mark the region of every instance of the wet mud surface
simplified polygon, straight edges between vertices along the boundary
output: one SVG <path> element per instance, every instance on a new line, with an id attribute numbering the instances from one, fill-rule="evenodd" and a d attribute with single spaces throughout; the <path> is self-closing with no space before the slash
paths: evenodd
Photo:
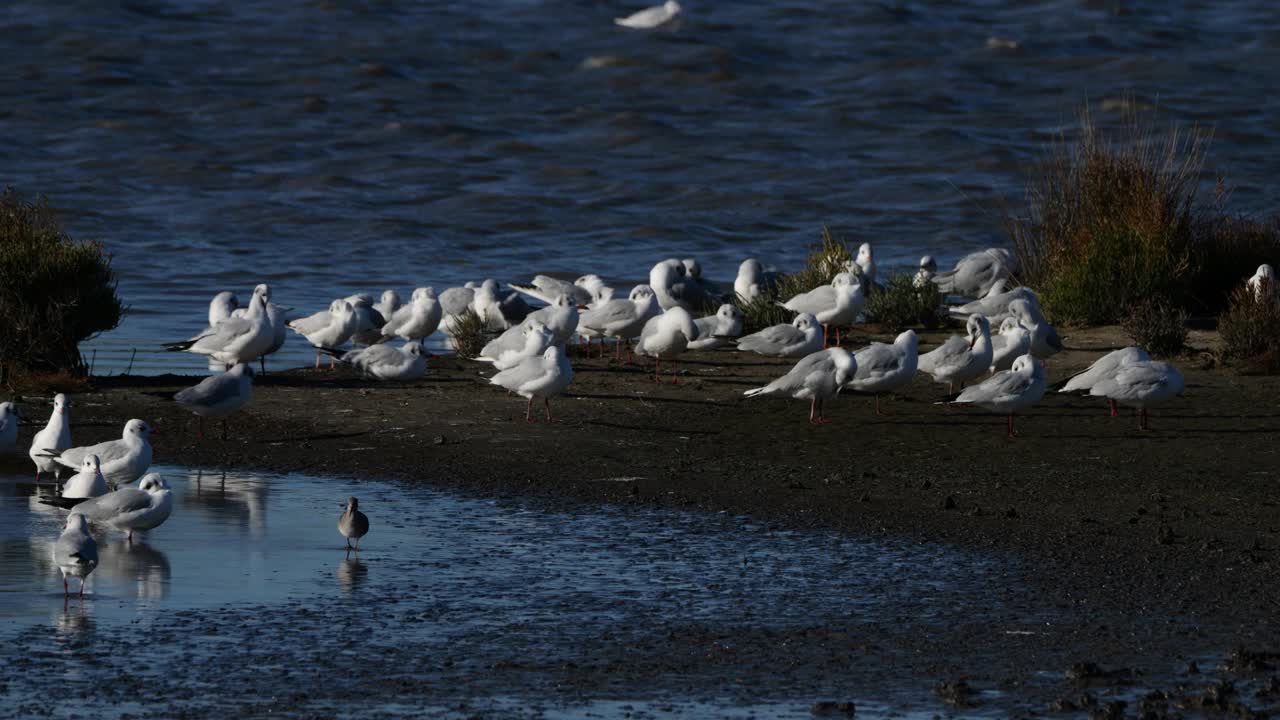
<path id="1" fill-rule="evenodd" d="M 1020 439 L 1008 442 L 999 417 L 932 405 L 943 392 L 920 377 L 904 396 L 887 402 L 895 417 L 873 417 L 870 398 L 842 395 L 827 411 L 836 424 L 816 429 L 805 423 L 806 403 L 741 398 L 741 392 L 785 371 L 788 363 L 726 353 L 692 356 L 678 386 L 655 385 L 636 367 L 578 359 L 571 394 L 554 405 L 559 423 L 523 423 L 523 401 L 484 384 L 478 364 L 436 357 L 430 377 L 409 385 L 377 385 L 340 373 L 296 371 L 261 378 L 252 405 L 235 420 L 230 440 L 196 440 L 194 419 L 160 398 L 192 382 L 178 377 L 102 379 L 72 402 L 77 444 L 112 437 L 130 416 L 157 424 L 156 459 L 198 468 L 295 472 L 357 480 L 388 479 L 560 512 L 567 523 L 607 510 L 620 516 L 670 510 L 743 515 L 768 528 L 956 551 L 957 572 L 971 571 L 983 592 L 920 591 L 911 584 L 921 568 L 903 565 L 897 617 L 862 617 L 850 608 L 885 597 L 886 587 L 848 582 L 862 555 L 849 552 L 847 566 L 825 566 L 821 547 L 809 551 L 840 593 L 814 604 L 812 581 L 752 616 L 730 619 L 670 612 L 660 602 L 645 612 L 587 618 L 584 632 L 567 637 L 541 621 L 475 628 L 441 639 L 402 631 L 421 623 L 448 625 L 448 608 L 432 605 L 430 583 L 404 584 L 387 557 L 356 593 L 267 613 L 252 605 L 150 616 L 145 621 L 174 637 L 226 632 L 226 650 L 202 654 L 176 641 L 149 650 L 117 629 L 100 631 L 149 672 L 121 673 L 122 664 L 52 649 L 102 646 L 58 633 L 56 622 L 25 630 L 16 637 L 38 674 L 75 671 L 84 692 L 123 710 L 134 693 L 155 693 L 144 679 L 185 658 L 199 667 L 170 706 L 200 717 L 224 712 L 337 715 L 359 696 L 379 713 L 552 716 L 577 702 L 571 715 L 697 715 L 700 701 L 765 716 L 839 712 L 839 702 L 861 703 L 860 716 L 902 713 L 1100 717 L 1276 713 L 1277 591 L 1276 440 L 1280 431 L 1278 379 L 1240 375 L 1186 358 L 1187 396 L 1153 412 L 1153 432 L 1139 434 L 1133 417 L 1109 419 L 1104 405 L 1080 398 L 1050 397 L 1019 420 Z M 1068 334 L 1070 352 L 1048 362 L 1052 382 L 1123 341 L 1106 332 Z M 132 691 L 97 687 L 123 674 Z M 358 637 L 377 644 L 378 653 L 357 653 Z M 742 559 L 725 555 L 706 567 L 737 566 Z M 630 537 L 624 522 L 613 541 L 624 545 Z M 234 704 L 212 703 L 208 686 Z M 780 572 L 776 586 L 786 592 L 792 579 Z M 673 603 L 690 590 L 672 587 Z"/>

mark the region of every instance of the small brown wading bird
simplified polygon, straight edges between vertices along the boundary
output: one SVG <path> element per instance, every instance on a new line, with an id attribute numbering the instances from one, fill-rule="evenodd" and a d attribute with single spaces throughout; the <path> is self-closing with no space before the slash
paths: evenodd
<path id="1" fill-rule="evenodd" d="M 369 522 L 367 516 L 358 509 L 358 500 L 354 497 L 350 497 L 347 502 L 346 509 L 340 517 L 337 526 L 338 530 L 347 540 L 347 548 L 352 549 L 351 539 L 355 537 L 356 543 L 354 549 L 358 552 L 360 539 L 369 531 Z"/>

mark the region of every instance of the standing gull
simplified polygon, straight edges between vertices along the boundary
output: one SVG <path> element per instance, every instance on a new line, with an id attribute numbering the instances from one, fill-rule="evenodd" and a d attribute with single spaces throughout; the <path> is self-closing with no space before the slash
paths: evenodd
<path id="1" fill-rule="evenodd" d="M 875 394 L 875 414 L 879 416 L 890 415 L 880 409 L 880 395 L 891 392 L 910 383 L 918 368 L 918 339 L 913 330 L 907 330 L 897 336 L 893 344 L 874 343 L 855 353 L 856 371 L 855 378 L 846 385 L 852 390 Z"/>
<path id="2" fill-rule="evenodd" d="M 173 498 L 167 482 L 157 473 L 150 473 L 143 477 L 137 487 L 127 486 L 76 505 L 71 511 L 71 515 L 82 515 L 92 521 L 127 533 L 130 543 L 134 532 L 151 530 L 165 522 L 172 512 Z"/>
<path id="3" fill-rule="evenodd" d="M 231 370 L 206 378 L 196 385 L 178 392 L 173 397 L 176 402 L 199 417 L 198 437 L 203 440 L 205 417 L 222 418 L 222 439 L 227 440 L 227 424 L 226 417 L 238 410 L 251 399 L 253 370 L 247 365 L 238 363 Z"/>
<path id="4" fill-rule="evenodd" d="M 414 290 L 409 304 L 396 309 L 388 319 L 381 332 L 384 338 L 388 339 L 397 337 L 406 341 L 422 341 L 436 331 L 441 324 L 445 305 L 437 299 L 433 287 L 421 287 Z"/>
<path id="5" fill-rule="evenodd" d="M 356 543 L 354 549 L 358 552 L 360 539 L 367 534 L 369 527 L 368 517 L 358 509 L 358 499 L 353 496 L 348 499 L 345 510 L 340 517 L 337 524 L 337 528 L 347 541 L 347 548 L 352 550 L 351 539 L 355 538 Z"/>
<path id="6" fill-rule="evenodd" d="M 529 284 L 517 284 L 513 283 L 509 285 L 512 289 L 548 304 L 553 304 L 559 295 L 568 295 L 575 304 L 585 306 L 594 300 L 592 288 L 587 285 L 595 286 L 600 277 L 593 275 L 582 276 L 575 282 L 571 282 L 544 275 L 536 275 Z"/>
<path id="7" fill-rule="evenodd" d="M 1030 352 L 1037 357 L 1045 358 L 1063 350 L 1064 346 L 1057 332 L 1044 316 L 1037 301 L 1020 298 L 1009 303 L 1008 308 L 1009 316 L 1017 319 L 1020 324 L 1028 330 L 1031 336 L 1031 343 Z"/>
<path id="8" fill-rule="evenodd" d="M 765 386 L 745 391 L 745 397 L 753 397 L 773 393 L 785 393 L 796 399 L 811 399 L 809 422 L 816 425 L 829 423 L 823 414 L 823 403 L 837 394 L 842 386 L 852 380 L 857 370 L 856 361 L 853 355 L 843 348 L 835 347 L 810 354 L 801 359 L 788 373 Z"/>
<path id="9" fill-rule="evenodd" d="M 840 328 L 853 324 L 864 306 L 865 300 L 861 281 L 853 273 L 843 272 L 834 276 L 831 282 L 804 293 L 799 294 L 780 304 L 784 308 L 799 313 L 810 313 L 823 325 L 825 342 L 828 326 L 834 327 L 836 332 L 835 344 L 840 345 Z"/>
<path id="10" fill-rule="evenodd" d="M 742 333 L 744 317 L 742 313 L 736 306 L 729 304 L 722 304 L 714 315 L 699 318 L 694 321 L 698 334 L 697 338 L 689 343 L 687 350 L 710 350 L 725 346 L 731 341 L 740 337 Z"/>
<path id="11" fill-rule="evenodd" d="M 45 454 L 63 466 L 76 470 L 81 468 L 86 457 L 96 455 L 100 458 L 102 474 L 111 485 L 119 486 L 133 482 L 143 475 L 151 465 L 152 451 L 149 439 L 153 431 L 147 423 L 139 419 L 131 419 L 125 424 L 121 439 L 103 442 L 95 445 L 70 448 L 61 452 L 51 451 Z"/>
<path id="12" fill-rule="evenodd" d="M 265 300 L 261 294 L 255 293 L 244 316 L 232 315 L 185 341 L 164 344 L 167 351 L 184 351 L 208 356 L 211 360 L 226 366 L 252 361 L 267 351 L 273 342 L 273 332 L 265 307 Z"/>
<path id="13" fill-rule="evenodd" d="M 1064 393 L 1087 392 L 1100 382 L 1115 375 L 1123 367 L 1132 363 L 1152 360 L 1150 355 L 1140 347 L 1132 346 L 1108 353 L 1097 360 L 1084 371 L 1071 377 L 1063 383 L 1058 391 Z M 1115 400 L 1109 400 L 1111 418 L 1118 415 Z"/>
<path id="14" fill-rule="evenodd" d="M 973 314 L 966 322 L 967 336 L 954 335 L 937 348 L 918 357 L 918 369 L 932 376 L 935 382 L 948 383 L 948 393 L 954 392 L 954 385 L 959 384 L 962 388 L 964 383 L 986 373 L 992 362 L 993 354 L 989 321 L 980 314 Z"/>
<path id="15" fill-rule="evenodd" d="M 1090 395 L 1101 397 L 1139 409 L 1139 429 L 1145 431 L 1150 429 L 1148 423 L 1148 407 L 1162 403 L 1180 394 L 1185 386 L 1183 375 L 1171 364 L 1155 361 L 1136 361 L 1123 366 L 1111 376 L 1096 383 L 1090 391 Z"/>
<path id="16" fill-rule="evenodd" d="M 643 327 L 635 347 L 635 354 L 655 358 L 654 375 L 655 382 L 661 382 L 660 368 L 662 359 L 670 360 L 672 366 L 671 375 L 673 384 L 679 384 L 678 373 L 678 358 L 687 348 L 689 343 L 697 338 L 698 332 L 691 315 L 682 307 L 674 306 L 663 313 L 649 319 Z"/>
<path id="17" fill-rule="evenodd" d="M 1017 358 L 1030 352 L 1032 340 L 1030 331 L 1020 323 L 1016 317 L 1008 316 L 1002 323 L 998 334 L 992 336 L 993 355 L 991 367 L 991 373 L 1010 369 Z"/>
<path id="18" fill-rule="evenodd" d="M 267 348 L 259 357 L 261 368 L 265 373 L 265 357 L 275 353 L 282 347 L 287 336 L 287 313 L 291 308 L 283 307 L 271 302 L 271 290 L 268 284 L 258 284 L 254 290 L 254 295 L 261 295 L 268 323 L 271 329 L 271 341 Z M 246 317 L 247 309 L 233 309 L 232 316 L 237 317 Z M 211 365 L 210 369 L 225 369 L 225 367 L 215 367 Z"/>
<path id="19" fill-rule="evenodd" d="M 63 531 L 53 545 L 53 561 L 62 573 L 64 580 L 64 597 L 69 595 L 68 577 L 77 577 L 81 579 L 79 596 L 83 598 L 85 578 L 96 568 L 98 561 L 97 543 L 91 536 L 84 515 L 72 514 L 67 517 Z"/>
<path id="20" fill-rule="evenodd" d="M 525 422 L 536 422 L 531 413 L 535 398 L 543 398 L 547 422 L 553 422 L 549 402 L 550 398 L 563 393 L 573 379 L 573 371 L 561 345 L 547 348 L 541 356 L 524 359 L 516 366 L 498 373 L 488 381 L 492 384 L 497 385 L 528 399 Z"/>
<path id="21" fill-rule="evenodd" d="M 1007 415 L 1007 437 L 1012 440 L 1017 434 L 1014 429 L 1014 414 L 1040 401 L 1046 390 L 1047 386 L 1043 364 L 1031 354 L 1020 356 L 1013 364 L 1011 370 L 999 372 L 978 385 L 974 385 L 960 393 L 952 402 L 956 404 L 974 404 L 989 410 Z"/>
<path id="22" fill-rule="evenodd" d="M 288 323 L 288 328 L 305 337 L 316 350 L 315 368 L 319 370 L 320 362 L 321 348 L 336 348 L 346 343 L 358 328 L 358 322 L 353 306 L 344 299 L 335 299 L 330 305 L 328 310 L 319 312 L 307 317 L 294 320 Z M 331 359 L 330 368 L 336 366 Z"/>
<path id="23" fill-rule="evenodd" d="M 650 271 L 648 284 L 654 292 L 660 306 L 664 310 L 678 306 L 694 313 L 704 307 L 709 298 L 702 285 L 687 276 L 687 269 L 684 263 L 671 257 L 658 263 Z"/>
<path id="24" fill-rule="evenodd" d="M 34 436 L 29 452 L 29 456 L 37 468 L 35 480 L 38 483 L 42 474 L 52 472 L 57 480 L 61 480 L 61 466 L 46 454 L 50 451 L 60 452 L 71 447 L 70 421 L 68 412 L 69 400 L 65 394 L 59 393 L 54 398 L 52 411 L 46 426 Z"/>
<path id="25" fill-rule="evenodd" d="M 823 341 L 820 329 L 815 317 L 809 313 L 801 313 L 789 324 L 774 325 L 739 339 L 737 345 L 739 350 L 752 352 L 771 357 L 802 357 L 822 349 Z"/>
<path id="26" fill-rule="evenodd" d="M 634 287 L 627 299 L 612 299 L 580 314 L 577 331 L 587 337 L 589 344 L 592 337 L 601 337 L 603 355 L 603 338 L 616 338 L 616 359 L 621 360 L 621 345 L 638 337 L 648 320 L 661 312 L 654 293 L 650 287 L 642 284 Z"/>

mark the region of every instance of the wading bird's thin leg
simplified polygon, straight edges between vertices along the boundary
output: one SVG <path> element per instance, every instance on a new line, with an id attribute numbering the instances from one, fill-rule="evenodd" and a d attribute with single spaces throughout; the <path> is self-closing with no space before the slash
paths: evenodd
<path id="1" fill-rule="evenodd" d="M 882 411 L 880 405 L 880 395 L 876 393 L 875 398 L 875 414 L 882 417 L 893 416 L 893 413 L 889 412 Z"/>
<path id="2" fill-rule="evenodd" d="M 528 400 L 526 412 L 526 422 L 531 423 L 537 422 L 536 420 L 532 415 L 532 409 L 533 399 L 531 395 Z"/>
<path id="3" fill-rule="evenodd" d="M 549 398 L 544 398 L 544 405 L 545 409 L 546 419 L 548 423 L 554 422 L 551 411 L 549 402 Z"/>
<path id="4" fill-rule="evenodd" d="M 1109 417 L 1116 417 L 1119 415 L 1117 405 L 1115 399 L 1109 399 L 1110 413 Z"/>

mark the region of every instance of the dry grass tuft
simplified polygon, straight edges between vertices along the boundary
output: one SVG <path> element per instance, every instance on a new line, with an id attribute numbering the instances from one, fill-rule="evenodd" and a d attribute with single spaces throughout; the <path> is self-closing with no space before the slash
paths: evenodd
<path id="1" fill-rule="evenodd" d="M 467 308 L 454 325 L 452 336 L 452 343 L 459 356 L 471 360 L 480 354 L 489 339 L 486 322 L 472 308 Z"/>

